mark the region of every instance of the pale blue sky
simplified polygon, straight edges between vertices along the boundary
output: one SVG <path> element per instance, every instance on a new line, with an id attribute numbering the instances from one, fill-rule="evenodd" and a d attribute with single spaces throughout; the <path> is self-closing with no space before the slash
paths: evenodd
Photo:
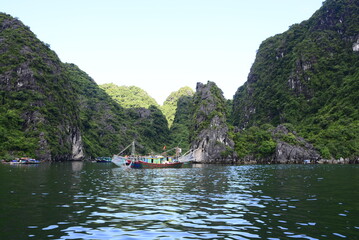
<path id="1" fill-rule="evenodd" d="M 40 40 L 49 44 L 63 62 L 74 63 L 87 73 L 99 84 L 112 82 L 118 85 L 134 85 L 144 89 L 161 104 L 170 93 L 186 85 L 194 89 L 197 82 L 214 81 L 223 90 L 225 97 L 231 99 L 236 91 L 246 80 L 260 43 L 269 37 L 287 30 L 290 25 L 306 20 L 321 7 L 323 0 L 190 0 L 105 0 L 99 1 L 81 0 L 0 0 L 1 11 L 17 17 L 35 33 Z"/>

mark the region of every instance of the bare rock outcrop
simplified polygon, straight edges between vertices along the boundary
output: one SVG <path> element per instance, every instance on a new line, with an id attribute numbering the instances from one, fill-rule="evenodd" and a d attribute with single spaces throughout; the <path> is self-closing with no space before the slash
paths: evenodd
<path id="1" fill-rule="evenodd" d="M 272 135 L 274 139 L 275 139 L 277 143 L 274 155 L 273 156 L 273 162 L 276 163 L 317 163 L 320 158 L 320 154 L 314 149 L 313 145 L 309 143 L 302 138 L 297 136 L 296 131 L 291 131 L 283 125 L 280 125 L 272 131 Z M 285 138 L 290 140 L 285 141 L 283 136 L 288 136 Z"/>
<path id="2" fill-rule="evenodd" d="M 194 152 L 194 156 L 197 162 L 210 163 L 229 162 L 233 157 L 232 150 L 234 146 L 234 142 L 228 135 L 228 127 L 226 123 L 226 104 L 221 90 L 212 82 L 208 82 L 207 84 L 197 83 L 196 93 L 194 97 L 194 105 L 196 108 L 194 115 L 194 133 L 191 148 Z"/>

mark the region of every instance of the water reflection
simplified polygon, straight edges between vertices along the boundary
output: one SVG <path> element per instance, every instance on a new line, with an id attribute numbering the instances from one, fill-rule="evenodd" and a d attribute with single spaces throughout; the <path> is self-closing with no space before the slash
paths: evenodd
<path id="1" fill-rule="evenodd" d="M 167 169 L 125 170 L 108 165 L 88 163 L 80 167 L 72 165 L 54 165 L 46 169 L 29 173 L 33 178 L 34 184 L 27 188 L 21 188 L 15 184 L 8 189 L 1 192 L 9 196 L 9 191 L 24 191 L 22 196 L 36 206 L 30 209 L 31 204 L 10 196 L 12 201 L 21 206 L 16 213 L 29 218 L 29 222 L 18 225 L 21 229 L 25 228 L 24 237 L 62 239 L 286 239 L 290 238 L 305 239 L 334 239 L 344 237 L 351 238 L 355 237 L 359 228 L 357 221 L 359 205 L 357 199 L 358 176 L 359 169 L 355 166 L 315 166 L 291 165 L 269 166 L 230 166 L 208 165 L 185 169 Z M 6 232 L 1 235 L 14 237 L 16 226 Z M 9 172 L 5 169 L 5 175 L 9 176 L 20 175 L 19 171 Z M 350 181 L 352 185 L 344 185 Z"/>
<path id="2" fill-rule="evenodd" d="M 83 168 L 84 162 L 80 161 L 74 161 L 72 162 L 71 163 L 72 167 L 72 171 L 77 172 L 81 171 Z"/>

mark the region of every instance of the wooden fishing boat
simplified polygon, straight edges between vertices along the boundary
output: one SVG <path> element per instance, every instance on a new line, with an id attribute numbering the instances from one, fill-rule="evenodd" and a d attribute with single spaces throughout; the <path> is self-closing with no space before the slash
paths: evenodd
<path id="1" fill-rule="evenodd" d="M 183 164 L 183 162 L 179 162 L 178 160 L 171 158 L 160 156 L 126 156 L 124 157 L 116 155 L 112 158 L 112 161 L 115 165 L 123 167 L 138 169 L 153 168 L 181 168 Z"/>
<path id="2" fill-rule="evenodd" d="M 182 162 L 161 156 L 157 156 L 155 157 L 141 157 L 141 158 L 137 160 L 133 160 L 127 164 L 131 168 L 139 169 L 154 168 L 181 168 L 183 164 Z"/>
<path id="3" fill-rule="evenodd" d="M 156 156 L 138 156 L 134 154 L 135 152 L 135 143 L 133 142 L 118 154 L 113 156 L 112 161 L 115 165 L 128 168 L 140 169 L 157 168 L 181 168 L 184 164 L 188 165 L 184 161 L 180 161 L 179 158 L 174 157 Z M 122 153 L 131 146 L 132 146 L 132 152 L 130 156 L 121 156 Z"/>

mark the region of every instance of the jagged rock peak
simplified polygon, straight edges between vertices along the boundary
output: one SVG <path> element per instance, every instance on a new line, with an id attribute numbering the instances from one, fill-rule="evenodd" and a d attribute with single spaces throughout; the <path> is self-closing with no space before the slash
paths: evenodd
<path id="1" fill-rule="evenodd" d="M 226 104 L 225 99 L 223 96 L 223 92 L 217 87 L 215 83 L 209 81 L 207 84 L 197 83 L 196 92 L 194 96 L 194 100 L 193 131 L 192 144 L 191 148 L 194 152 L 195 157 L 197 162 L 225 162 L 233 157 L 232 155 L 232 151 L 234 144 L 228 135 L 228 127 L 226 123 Z"/>

